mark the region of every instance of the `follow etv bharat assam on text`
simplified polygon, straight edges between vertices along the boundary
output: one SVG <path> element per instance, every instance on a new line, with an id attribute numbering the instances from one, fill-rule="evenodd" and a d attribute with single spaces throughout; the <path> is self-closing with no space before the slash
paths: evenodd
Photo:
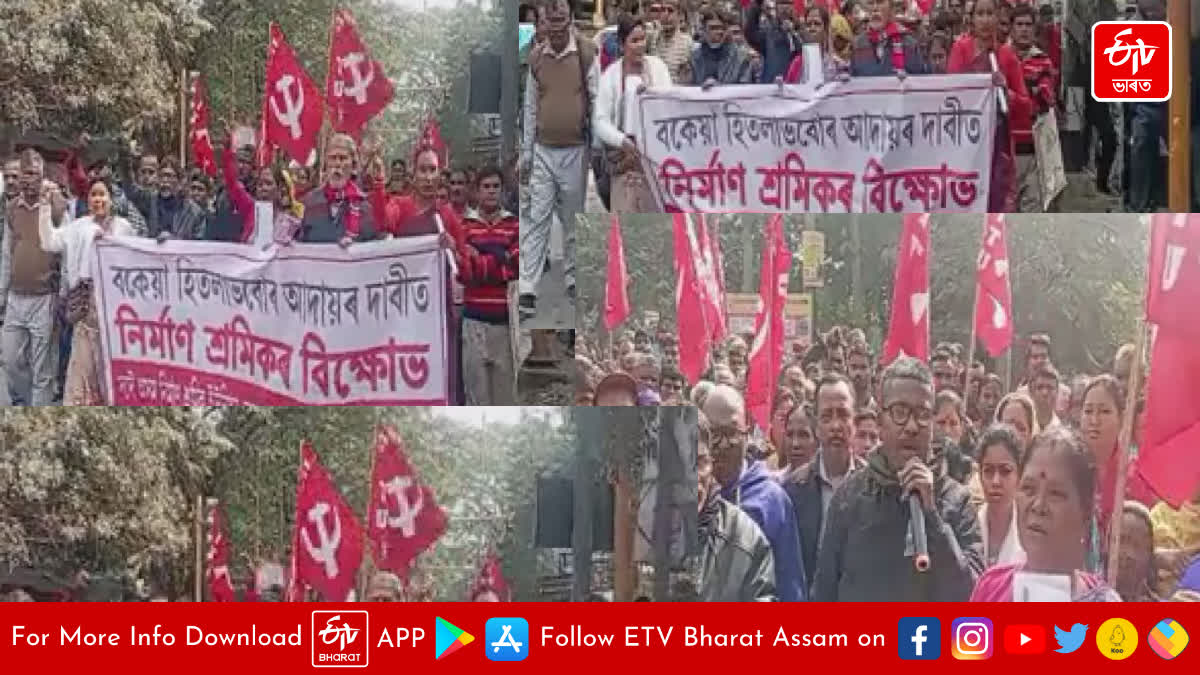
<path id="1" fill-rule="evenodd" d="M 879 633 L 809 633 L 779 626 L 775 629 L 746 631 L 733 633 L 710 630 L 704 626 L 625 626 L 623 632 L 588 630 L 581 625 L 559 626 L 545 625 L 538 629 L 537 634 L 542 647 L 686 647 L 887 647 L 886 636 Z"/>

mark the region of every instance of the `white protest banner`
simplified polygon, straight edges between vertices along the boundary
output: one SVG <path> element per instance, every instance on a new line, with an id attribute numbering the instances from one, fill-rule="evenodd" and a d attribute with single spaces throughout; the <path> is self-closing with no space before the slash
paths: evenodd
<path id="1" fill-rule="evenodd" d="M 815 87 L 795 85 L 750 85 L 646 90 L 640 97 L 641 121 L 637 137 L 647 178 L 662 210 L 693 212 L 986 212 L 997 104 L 990 74 L 859 78 Z"/>
<path id="2" fill-rule="evenodd" d="M 446 348 L 446 265 L 435 235 L 362 243 L 345 249 L 332 245 L 296 245 L 265 250 L 238 244 L 174 240 L 161 244 L 146 239 L 108 238 L 97 241 L 91 263 L 101 335 L 102 381 L 109 405 L 321 405 L 326 404 L 445 405 L 448 393 L 448 356 Z"/>

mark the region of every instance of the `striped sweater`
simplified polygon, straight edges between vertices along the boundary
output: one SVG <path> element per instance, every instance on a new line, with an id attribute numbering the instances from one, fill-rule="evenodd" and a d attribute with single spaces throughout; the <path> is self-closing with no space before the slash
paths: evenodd
<path id="1" fill-rule="evenodd" d="M 472 209 L 467 211 L 458 230 L 457 253 L 460 280 L 464 285 L 464 317 L 493 324 L 508 324 L 507 287 L 509 282 L 519 277 L 519 219 L 513 214 L 502 209 L 490 219 L 479 211 Z"/>

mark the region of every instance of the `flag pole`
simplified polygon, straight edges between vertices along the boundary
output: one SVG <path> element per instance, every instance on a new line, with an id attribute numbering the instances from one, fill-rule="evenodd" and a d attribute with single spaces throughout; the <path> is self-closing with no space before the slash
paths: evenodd
<path id="1" fill-rule="evenodd" d="M 203 499 L 202 495 L 197 494 L 195 502 L 194 527 L 195 539 L 195 568 L 194 591 L 194 602 L 203 602 L 202 587 L 202 551 L 203 547 L 202 536 L 202 519 Z"/>
<path id="2" fill-rule="evenodd" d="M 181 70 L 180 77 L 180 130 L 179 151 L 180 167 L 186 166 L 187 109 L 187 89 L 188 71 L 186 67 Z"/>
<path id="3" fill-rule="evenodd" d="M 329 126 L 322 125 L 319 157 L 316 158 L 316 165 L 320 168 L 317 175 L 321 178 L 324 168 L 324 158 L 329 140 L 332 134 L 333 118 L 330 101 L 326 100 L 325 104 L 329 119 Z M 329 90 L 329 79 L 332 75 L 334 66 L 333 59 L 333 53 L 337 7 L 337 1 L 331 2 L 331 8 L 327 57 L 326 88 L 326 95 Z M 358 168 L 363 172 L 363 167 Z"/>
<path id="4" fill-rule="evenodd" d="M 360 592 L 359 601 L 364 601 L 374 560 L 370 539 L 371 507 L 371 498 L 377 458 L 377 443 L 382 431 L 382 424 L 379 411 L 377 410 L 373 436 L 369 445 L 370 458 L 369 463 L 369 472 L 367 476 L 367 485 L 364 514 L 367 532 L 367 551 L 360 564 L 359 577 Z"/>
<path id="5" fill-rule="evenodd" d="M 972 307 L 972 315 L 969 332 L 970 336 L 967 359 L 965 366 L 964 391 L 964 407 L 970 412 L 971 398 L 971 386 L 970 381 L 972 366 L 974 362 L 977 338 L 976 328 L 978 316 L 979 284 L 979 271 L 977 262 L 975 273 L 974 288 Z M 983 237 L 980 244 L 981 248 L 985 245 L 987 233 L 987 220 L 989 216 L 985 214 L 983 225 Z"/>
<path id="6" fill-rule="evenodd" d="M 1135 355 L 1130 375 L 1117 449 L 1118 455 L 1116 480 L 1114 492 L 1113 512 L 1110 516 L 1109 557 L 1107 564 L 1107 574 L 1109 585 L 1115 587 L 1118 573 L 1121 527 L 1129 452 L 1136 415 L 1135 409 L 1138 390 L 1141 384 L 1142 365 L 1144 358 L 1146 335 L 1145 318 L 1138 318 L 1135 345 Z"/>

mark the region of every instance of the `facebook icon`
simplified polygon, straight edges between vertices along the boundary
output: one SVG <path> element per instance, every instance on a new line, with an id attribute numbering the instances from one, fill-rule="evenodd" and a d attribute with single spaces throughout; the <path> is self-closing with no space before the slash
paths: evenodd
<path id="1" fill-rule="evenodd" d="M 899 620 L 898 637 L 898 650 L 900 658 L 906 660 L 937 660 L 940 656 L 940 621 L 936 618 L 922 618 L 906 617 Z"/>

